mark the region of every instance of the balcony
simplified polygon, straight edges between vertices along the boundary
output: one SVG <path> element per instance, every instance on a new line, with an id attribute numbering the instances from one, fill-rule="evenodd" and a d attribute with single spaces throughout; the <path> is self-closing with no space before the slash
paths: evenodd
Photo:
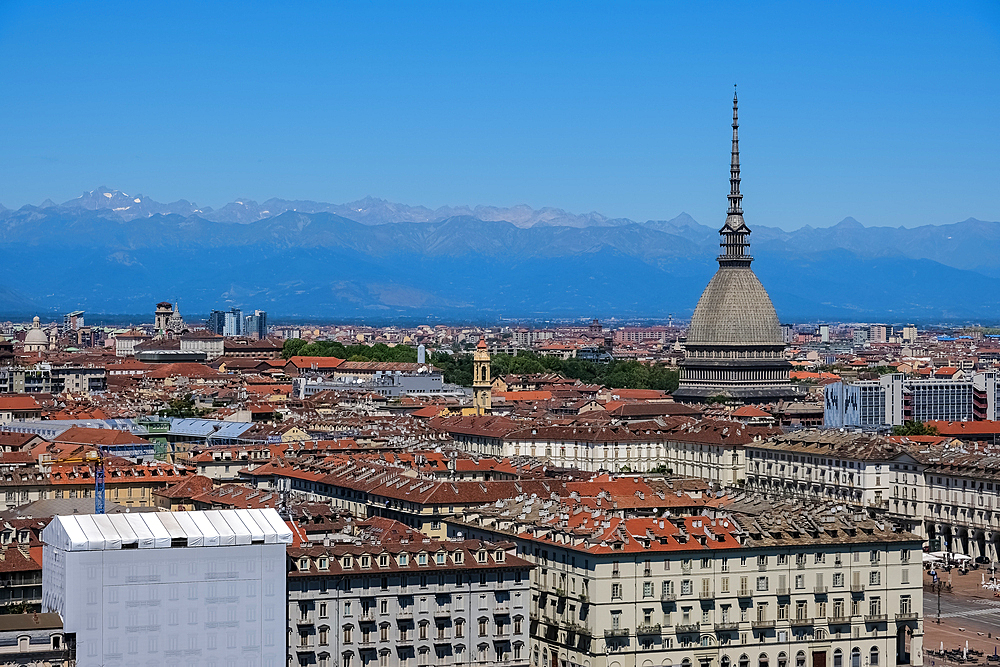
<path id="1" fill-rule="evenodd" d="M 765 564 L 758 564 L 758 571 L 761 572 L 766 572 L 767 570 L 767 565 Z"/>
<path id="2" fill-rule="evenodd" d="M 568 632 L 588 637 L 592 637 L 592 634 L 588 627 L 583 625 L 571 622 L 565 622 L 562 627 Z"/>
<path id="3" fill-rule="evenodd" d="M 737 598 L 752 598 L 752 593 L 749 588 L 740 588 L 737 594 Z"/>
<path id="4" fill-rule="evenodd" d="M 510 611 L 509 604 L 505 602 L 506 603 L 497 603 L 493 610 L 493 615 L 509 615 Z"/>
<path id="5" fill-rule="evenodd" d="M 898 621 L 914 621 L 919 619 L 919 614 L 916 612 L 908 612 L 906 613 L 899 613 L 895 614 L 895 619 L 898 623 Z"/>
<path id="6" fill-rule="evenodd" d="M 775 627 L 775 620 L 756 620 L 751 622 L 752 629 L 769 629 Z"/>
<path id="7" fill-rule="evenodd" d="M 723 622 L 719 622 L 714 624 L 714 629 L 716 632 L 733 631 L 739 629 L 739 622 L 733 622 L 725 621 Z"/>
<path id="8" fill-rule="evenodd" d="M 558 597 L 564 598 L 567 597 L 566 589 L 562 588 L 554 588 L 554 594 Z"/>
<path id="9" fill-rule="evenodd" d="M 609 628 L 604 630 L 604 634 L 605 638 L 629 638 L 629 628 Z"/>
<path id="10" fill-rule="evenodd" d="M 299 618 L 297 622 L 297 626 L 314 626 L 314 621 L 307 617 Z"/>
<path id="11" fill-rule="evenodd" d="M 804 570 L 806 567 L 806 563 L 804 562 L 796 562 L 796 568 L 800 570 Z"/>
<path id="12" fill-rule="evenodd" d="M 446 618 L 451 616 L 451 612 L 450 608 L 446 607 L 438 607 L 433 613 L 433 617 L 438 618 Z M 364 620 L 369 620 L 367 619 L 361 619 Z"/>
<path id="13" fill-rule="evenodd" d="M 846 616 L 834 616 L 826 618 L 829 625 L 849 624 L 851 622 L 851 618 Z"/>
<path id="14" fill-rule="evenodd" d="M 865 585 L 861 584 L 851 584 L 851 593 L 863 593 L 865 590 Z"/>
<path id="15" fill-rule="evenodd" d="M 358 618 L 360 622 L 375 622 L 376 619 L 374 609 L 370 609 L 368 610 L 364 610 L 359 614 Z"/>
<path id="16" fill-rule="evenodd" d="M 776 596 L 789 596 L 790 594 L 790 589 L 786 587 L 784 588 L 777 588 L 775 592 Z"/>
<path id="17" fill-rule="evenodd" d="M 676 593 L 662 593 L 660 597 L 661 602 L 674 602 L 678 599 Z"/>
<path id="18" fill-rule="evenodd" d="M 700 632 L 700 623 L 695 623 L 691 624 L 678 624 L 674 627 L 677 634 L 685 634 L 696 633 Z"/>
<path id="19" fill-rule="evenodd" d="M 361 648 L 370 648 L 374 647 L 375 643 L 374 639 L 370 638 L 361 638 L 356 644 Z"/>
<path id="20" fill-rule="evenodd" d="M 701 600 L 712 600 L 715 596 L 713 591 L 701 590 L 698 594 L 698 598 Z"/>
<path id="21" fill-rule="evenodd" d="M 413 608 L 409 607 L 397 609 L 396 615 L 397 619 L 413 619 Z"/>
<path id="22" fill-rule="evenodd" d="M 662 629 L 660 624 L 653 624 L 642 624 L 637 627 L 636 634 L 637 636 L 644 635 L 660 635 Z"/>
<path id="23" fill-rule="evenodd" d="M 410 635 L 402 636 L 397 640 L 397 644 L 403 646 L 410 646 L 414 645 L 414 638 Z"/>
<path id="24" fill-rule="evenodd" d="M 865 623 L 881 623 L 887 621 L 887 615 L 883 614 L 877 614 L 873 615 L 865 615 Z"/>
<path id="25" fill-rule="evenodd" d="M 814 619 L 810 618 L 795 618 L 790 621 L 791 626 L 796 627 L 806 627 L 814 625 Z"/>
<path id="26" fill-rule="evenodd" d="M 827 594 L 828 590 L 828 587 L 824 586 L 815 586 L 814 589 L 814 594 L 819 595 L 823 595 Z"/>

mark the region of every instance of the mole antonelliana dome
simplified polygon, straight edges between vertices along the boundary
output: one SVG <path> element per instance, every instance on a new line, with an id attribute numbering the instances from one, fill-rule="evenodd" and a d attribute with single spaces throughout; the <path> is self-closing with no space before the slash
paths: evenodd
<path id="1" fill-rule="evenodd" d="M 744 221 L 740 188 L 737 99 L 733 97 L 733 130 L 728 218 L 720 231 L 722 254 L 718 257 L 719 269 L 704 291 L 694 311 L 685 342 L 685 357 L 681 364 L 680 386 L 673 396 L 678 400 L 701 401 L 721 397 L 739 402 L 766 402 L 798 398 L 801 392 L 790 383 L 790 363 L 785 359 L 783 337 L 775 309 L 766 291 L 750 267 L 753 259 L 748 253 L 750 230 Z"/>
<path id="2" fill-rule="evenodd" d="M 778 318 L 773 305 L 762 284 L 750 268 L 733 267 L 719 270 L 706 287 L 695 309 L 687 335 L 687 344 L 782 344 L 782 337 Z"/>

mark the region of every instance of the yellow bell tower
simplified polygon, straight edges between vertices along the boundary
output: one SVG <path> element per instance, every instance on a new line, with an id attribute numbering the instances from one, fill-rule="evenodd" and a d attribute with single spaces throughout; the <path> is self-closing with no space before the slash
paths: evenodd
<path id="1" fill-rule="evenodd" d="M 486 415 L 491 413 L 491 373 L 490 356 L 485 341 L 482 337 L 477 345 L 473 362 L 473 406 L 477 415 Z"/>

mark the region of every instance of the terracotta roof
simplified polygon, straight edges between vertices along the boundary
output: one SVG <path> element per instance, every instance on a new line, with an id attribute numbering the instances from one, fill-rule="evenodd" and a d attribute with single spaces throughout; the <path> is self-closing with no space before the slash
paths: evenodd
<path id="1" fill-rule="evenodd" d="M 191 498 L 192 496 L 201 494 L 212 489 L 213 483 L 210 478 L 199 475 L 192 475 L 181 482 L 153 492 L 155 495 L 167 498 Z"/>
<path id="2" fill-rule="evenodd" d="M 941 421 L 931 421 L 925 422 L 926 426 L 935 428 L 939 435 L 943 435 L 961 437 L 961 436 L 990 435 L 1000 433 L 1000 421 L 994 421 L 984 420 L 982 421 L 963 422 Z"/>
<path id="3" fill-rule="evenodd" d="M 340 358 L 332 357 L 300 356 L 291 356 L 287 362 L 299 369 L 337 369 L 345 360 Z"/>
<path id="4" fill-rule="evenodd" d="M 732 416 L 739 417 L 746 417 L 750 418 L 755 417 L 771 417 L 771 414 L 753 405 L 745 405 L 731 412 Z"/>
<path id="5" fill-rule="evenodd" d="M 173 377 L 200 378 L 206 379 L 221 378 L 227 377 L 206 365 L 197 363 L 185 363 L 184 362 L 159 365 L 154 369 L 146 372 L 145 377 L 152 379 L 163 379 Z"/>
<path id="6" fill-rule="evenodd" d="M 0 410 L 23 411 L 40 410 L 41 406 L 37 402 L 34 397 L 24 394 L 14 394 L 12 395 L 0 395 Z"/>

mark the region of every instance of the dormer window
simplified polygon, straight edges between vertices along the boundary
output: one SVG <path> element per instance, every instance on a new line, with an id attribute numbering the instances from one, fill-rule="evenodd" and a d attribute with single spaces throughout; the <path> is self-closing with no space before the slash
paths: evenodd
<path id="1" fill-rule="evenodd" d="M 486 563 L 487 559 L 487 554 L 485 550 L 481 550 L 477 552 L 477 561 L 480 563 Z"/>
<path id="2" fill-rule="evenodd" d="M 381 554 L 379 557 L 379 566 L 384 568 L 389 566 L 389 558 L 388 554 Z"/>
<path id="3" fill-rule="evenodd" d="M 328 558 L 324 557 L 320 557 L 318 560 L 318 569 L 323 570 L 327 570 L 329 565 Z"/>
<path id="4" fill-rule="evenodd" d="M 299 571 L 305 571 L 309 569 L 309 558 L 305 557 L 300 559 L 299 564 Z"/>
<path id="5" fill-rule="evenodd" d="M 343 557 L 342 564 L 343 568 L 353 568 L 353 557 L 348 555 Z"/>
<path id="6" fill-rule="evenodd" d="M 464 561 L 464 552 L 460 551 L 456 551 L 453 555 L 453 559 L 456 564 L 462 564 Z"/>
<path id="7" fill-rule="evenodd" d="M 362 568 L 369 568 L 371 565 L 371 559 L 369 555 L 365 555 L 361 557 L 361 561 L 360 563 Z"/>
<path id="8" fill-rule="evenodd" d="M 445 558 L 446 556 L 444 552 L 438 552 L 436 555 L 436 564 L 439 565 L 445 565 Z"/>
<path id="9" fill-rule="evenodd" d="M 496 550 L 494 553 L 494 560 L 499 563 L 504 562 L 505 558 L 505 552 L 502 550 Z"/>
<path id="10" fill-rule="evenodd" d="M 418 554 L 418 565 L 421 566 L 426 566 L 427 564 L 427 554 L 425 553 L 422 553 Z"/>
<path id="11" fill-rule="evenodd" d="M 401 553 L 398 557 L 398 562 L 401 567 L 406 567 L 408 564 L 408 553 Z"/>

